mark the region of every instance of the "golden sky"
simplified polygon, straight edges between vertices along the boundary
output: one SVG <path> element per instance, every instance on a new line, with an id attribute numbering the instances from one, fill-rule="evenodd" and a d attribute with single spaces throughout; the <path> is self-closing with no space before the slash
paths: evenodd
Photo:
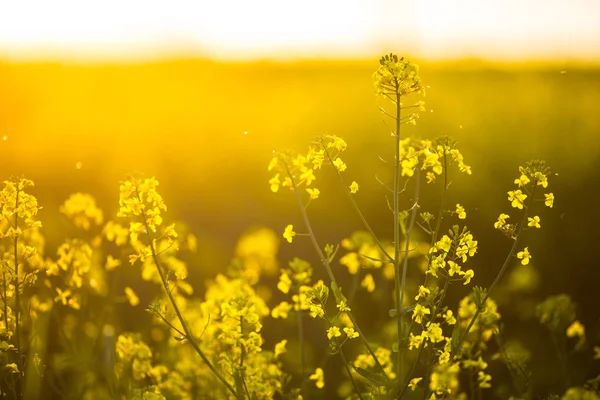
<path id="1" fill-rule="evenodd" d="M 494 60 L 554 59 L 600 60 L 600 0 L 279 0 L 159 0 L 0 0 L 0 58 L 13 59 L 68 57 L 77 60 L 151 58 L 163 55 L 193 55 L 227 60 L 368 57 L 390 50 L 430 59 L 453 59 L 470 57 Z"/>

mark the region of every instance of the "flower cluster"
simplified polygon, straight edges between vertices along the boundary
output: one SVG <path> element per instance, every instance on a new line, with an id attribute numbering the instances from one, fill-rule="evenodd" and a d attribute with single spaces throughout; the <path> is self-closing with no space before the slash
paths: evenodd
<path id="1" fill-rule="evenodd" d="M 471 167 L 465 164 L 462 153 L 457 149 L 455 140 L 447 136 L 441 136 L 433 140 L 415 140 L 408 137 L 400 141 L 400 156 L 401 176 L 413 177 L 418 165 L 425 174 L 428 184 L 436 181 L 437 176 L 441 175 L 445 169 L 454 164 L 458 166 L 459 171 L 471 175 Z"/>
<path id="2" fill-rule="evenodd" d="M 523 221 L 519 224 L 512 224 L 507 221 L 512 217 L 506 213 L 501 213 L 494 224 L 494 228 L 499 230 L 512 239 L 517 239 L 520 232 L 526 229 L 536 228 L 537 229 L 541 228 L 541 218 L 537 215 L 532 217 L 528 214 L 532 212 L 533 202 L 534 201 L 543 201 L 547 207 L 552 208 L 554 204 L 554 193 L 544 193 L 544 198 L 534 198 L 536 192 L 548 188 L 548 177 L 551 171 L 546 165 L 544 161 L 536 160 L 527 163 L 525 167 L 519 167 L 519 171 L 520 175 L 513 182 L 518 187 L 514 190 L 508 191 L 508 200 L 513 208 L 524 211 Z M 532 257 L 527 246 L 516 254 L 517 258 L 521 260 L 521 265 L 528 265 Z M 526 201 L 529 199 L 533 201 Z"/>
<path id="3" fill-rule="evenodd" d="M 341 138 L 334 135 L 325 135 L 317 138 L 306 154 L 297 154 L 291 151 L 284 151 L 274 152 L 273 157 L 270 162 L 267 170 L 276 174 L 268 181 L 272 192 L 278 192 L 281 187 L 286 187 L 291 189 L 303 187 L 304 186 L 310 200 L 314 200 L 318 198 L 320 194 L 319 188 L 311 187 L 316 179 L 315 172 L 321 169 L 324 164 L 332 164 L 338 171 L 342 172 L 346 170 L 347 166 L 338 155 L 347 149 L 347 143 Z"/>
<path id="4" fill-rule="evenodd" d="M 103 223 L 103 213 L 101 209 L 97 207 L 95 198 L 89 194 L 77 193 L 70 196 L 60 208 L 60 212 L 70 218 L 77 227 L 85 230 L 89 230 L 92 224 L 99 225 Z"/>
<path id="5" fill-rule="evenodd" d="M 398 58 L 398 55 L 390 54 L 381 58 L 379 62 L 381 67 L 373 74 L 373 80 L 375 88 L 378 94 L 388 95 L 397 94 L 404 96 L 414 93 L 418 93 L 425 94 L 425 89 L 419 76 L 419 67 L 409 61 L 404 59 L 404 57 Z"/>
<path id="6" fill-rule="evenodd" d="M 429 256 L 430 260 L 426 273 L 438 278 L 438 273 L 448 277 L 452 278 L 456 275 L 464 280 L 465 285 L 469 283 L 474 276 L 474 271 L 470 269 L 463 271 L 461 264 L 466 263 L 469 257 L 473 257 L 476 254 L 478 246 L 478 241 L 474 240 L 473 235 L 464 227 L 461 229 L 456 225 L 449 231 L 448 235 L 445 235 L 431 248 Z"/>

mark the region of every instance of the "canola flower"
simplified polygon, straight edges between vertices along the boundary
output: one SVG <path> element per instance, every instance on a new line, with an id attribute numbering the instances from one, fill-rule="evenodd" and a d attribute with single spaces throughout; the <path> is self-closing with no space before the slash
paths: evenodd
<path id="1" fill-rule="evenodd" d="M 554 193 L 543 193 L 549 186 L 549 171 L 544 162 L 535 160 L 520 168 L 512 190 L 508 191 L 509 213 L 501 213 L 492 226 L 510 240 L 511 248 L 492 285 L 487 290 L 477 286 L 455 306 L 443 303 L 449 291 L 477 282 L 479 268 L 470 262 L 479 252 L 479 234 L 462 225 L 468 214 L 463 206 L 447 207 L 448 175 L 451 165 L 467 176 L 473 172 L 450 137 L 427 140 L 400 137 L 399 128 L 394 134 L 397 146 L 394 196 L 401 194 L 397 182 L 415 183 L 414 205 L 402 211 L 398 202 L 390 206 L 394 219 L 395 236 L 389 241 L 380 239 L 363 216 L 355 199 L 359 188 L 355 180 L 343 180 L 355 170 L 344 161 L 348 143 L 334 135 L 318 136 L 305 153 L 275 152 L 268 169 L 273 173 L 268 182 L 272 193 L 287 188 L 298 198 L 306 233 L 297 234 L 291 224 L 285 227 L 282 238 L 291 244 L 296 236 L 309 237 L 330 281 L 319 280 L 309 261 L 296 257 L 280 265 L 276 255 L 281 235 L 266 228 L 249 231 L 241 237 L 227 272 L 208 280 L 202 297 L 193 297 L 195 290 L 187 280 L 188 266 L 178 255 L 180 248 L 196 249 L 196 239 L 176 224 L 165 223 L 167 209 L 154 178 L 131 177 L 121 184 L 118 219 L 107 221 L 92 195 L 77 193 L 68 198 L 58 211 L 93 238 L 70 238 L 59 244 L 55 258 L 44 256 L 37 200 L 26 192 L 34 183 L 23 179 L 8 180 L 0 193 L 3 308 L 0 315 L 6 384 L 16 392 L 24 373 L 22 341 L 24 314 L 18 298 L 40 278 L 50 295 L 27 295 L 32 321 L 57 306 L 74 313 L 82 312 L 90 295 L 106 296 L 104 274 L 115 273 L 129 263 L 138 267 L 143 281 L 161 285 L 164 293 L 149 305 L 144 305 L 129 283 L 119 287 L 115 301 L 146 309 L 155 317 L 150 341 L 135 332 L 116 332 L 109 324 L 101 328 L 104 336 L 114 338 L 116 389 L 125 398 L 164 399 L 192 399 L 198 393 L 210 393 L 208 397 L 233 399 L 308 398 L 325 387 L 325 363 L 315 364 L 307 359 L 305 324 L 320 325 L 328 347 L 327 355 L 339 354 L 348 379 L 336 390 L 348 398 L 402 398 L 411 391 L 428 399 L 486 397 L 498 378 L 491 375 L 490 365 L 499 362 L 525 369 L 526 365 L 511 356 L 517 352 L 502 347 L 500 312 L 490 293 L 515 260 L 526 266 L 533 257 L 528 246 L 521 244 L 525 236 L 545 227 L 537 204 L 553 209 Z M 306 212 L 306 205 L 321 198 L 320 170 L 331 167 L 365 227 L 336 243 L 321 247 Z M 425 92 L 415 65 L 392 54 L 382 58 L 374 77 L 375 91 L 398 107 L 396 123 L 414 123 L 425 106 L 421 99 L 413 105 L 402 105 L 400 98 Z M 590 358 L 600 359 L 600 346 L 588 346 L 585 327 L 577 318 L 575 305 L 566 295 L 548 297 L 536 309 L 536 318 L 575 351 L 588 351 Z M 352 311 L 360 304 L 337 284 L 336 274 L 352 274 L 359 295 L 372 296 L 396 306 L 388 312 L 393 319 L 382 325 L 374 339 L 367 339 Z M 441 181 L 442 201 L 437 214 L 420 210 L 420 181 L 432 184 Z M 278 328 L 294 323 L 299 337 L 278 337 L 270 343 L 263 338 L 264 325 L 274 323 Z M 595 391 L 592 380 L 579 387 L 567 388 L 563 398 L 586 398 Z M 100 327 L 86 321 L 85 334 L 97 338 Z M 299 372 L 285 370 L 294 356 L 300 357 Z M 275 291 L 266 286 L 264 278 L 278 277 Z M 101 242 L 110 243 L 110 254 L 101 253 Z M 470 378 L 471 388 L 461 387 L 462 376 Z M 35 353 L 33 364 L 39 369 L 43 362 Z M 410 236 L 420 227 L 425 239 Z M 74 337 L 69 324 L 65 323 L 65 336 Z M 491 342 L 500 348 L 497 354 L 490 354 Z M 390 282 L 397 284 L 393 291 L 384 292 Z M 352 361 L 346 357 L 361 347 Z"/>

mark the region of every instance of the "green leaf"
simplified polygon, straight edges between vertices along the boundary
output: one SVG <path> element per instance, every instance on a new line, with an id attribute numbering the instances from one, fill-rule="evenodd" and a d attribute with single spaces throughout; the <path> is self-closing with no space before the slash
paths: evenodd
<path id="1" fill-rule="evenodd" d="M 367 370 L 353 365 L 353 367 L 358 374 L 369 381 L 373 384 L 377 386 L 388 386 L 388 387 L 392 385 L 392 383 L 387 376 L 382 373 L 378 373 Z"/>
<path id="2" fill-rule="evenodd" d="M 398 220 L 403 235 L 406 235 L 407 231 L 407 227 L 406 224 L 409 214 L 410 213 L 406 210 L 404 210 L 399 213 Z"/>
<path id="3" fill-rule="evenodd" d="M 343 294 L 340 287 L 334 282 L 331 283 L 331 288 L 334 294 L 336 300 L 336 304 L 338 304 L 342 302 L 343 301 L 347 303 L 347 299 L 346 298 Z"/>
<path id="4" fill-rule="evenodd" d="M 454 327 L 451 339 L 451 353 L 454 355 L 458 355 L 460 350 L 459 346 L 459 342 L 462 332 L 460 328 L 458 323 L 454 325 Z"/>
<path id="5" fill-rule="evenodd" d="M 360 255 L 361 256 L 373 261 L 385 263 L 393 263 L 393 261 L 387 260 L 389 259 L 384 260 L 369 256 L 365 255 L 361 253 L 359 253 Z"/>
<path id="6" fill-rule="evenodd" d="M 240 400 L 245 400 L 243 384 L 243 380 L 240 369 L 236 366 L 233 370 L 234 379 L 236 391 L 236 397 Z"/>

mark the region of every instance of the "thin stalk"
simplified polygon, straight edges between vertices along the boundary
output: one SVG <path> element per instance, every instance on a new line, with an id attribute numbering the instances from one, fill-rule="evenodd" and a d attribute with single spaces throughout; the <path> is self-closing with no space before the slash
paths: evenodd
<path id="1" fill-rule="evenodd" d="M 410 379 L 416 368 L 418 364 L 425 346 L 426 342 L 427 341 L 423 340 L 419 348 L 419 352 L 417 358 L 405 380 L 402 391 L 401 392 L 397 399 L 401 399 L 404 394 L 408 388 L 409 382 L 410 384 Z M 442 290 L 439 301 L 437 302 L 431 315 L 436 316 L 439 308 L 442 304 L 448 289 L 450 279 L 447 275 L 444 283 L 444 287 Z"/>
<path id="2" fill-rule="evenodd" d="M 306 362 L 305 350 L 304 341 L 303 318 L 302 314 L 302 310 L 298 310 L 297 314 L 298 320 L 298 332 L 300 345 L 301 367 L 302 384 L 301 389 L 301 395 L 304 395 L 305 390 Z"/>
<path id="3" fill-rule="evenodd" d="M 313 230 L 309 219 L 305 209 L 294 179 L 286 165 L 288 174 L 292 183 L 292 188 L 295 194 L 304 223 L 313 246 L 321 262 L 324 266 L 331 282 L 337 286 L 337 282 L 330 265 L 329 260 L 324 254 L 319 245 Z M 348 311 L 347 314 L 353 323 L 355 328 L 370 354 L 381 371 L 385 374 L 383 366 L 382 366 L 358 325 L 351 311 Z"/>
<path id="4" fill-rule="evenodd" d="M 444 146 L 444 152 L 443 156 L 444 164 L 443 170 L 444 178 L 444 188 L 442 194 L 442 198 L 439 211 L 435 229 L 432 237 L 431 246 L 433 246 L 437 240 L 437 237 L 439 234 L 444 213 L 447 194 L 448 188 L 448 180 L 447 159 L 446 150 Z"/>
<path id="5" fill-rule="evenodd" d="M 174 309 L 177 317 L 181 324 L 186 337 L 194 349 L 215 375 L 234 396 L 237 396 L 237 394 L 233 387 L 232 387 L 212 364 L 200 348 L 196 340 L 192 334 L 179 308 L 169 287 L 166 277 L 155 250 L 153 237 L 149 228 L 145 213 L 142 213 L 143 221 L 150 243 L 151 252 L 153 260 L 158 271 L 165 291 L 168 297 L 170 302 Z"/>
<path id="6" fill-rule="evenodd" d="M 470 398 L 475 399 L 475 388 L 474 375 L 473 371 L 469 370 L 468 372 L 469 380 L 470 394 Z"/>
<path id="7" fill-rule="evenodd" d="M 569 385 L 569 379 L 568 368 L 566 360 L 566 357 L 564 353 L 563 348 L 560 344 L 556 334 L 552 331 L 550 331 L 550 335 L 554 346 L 556 351 L 557 357 L 561 366 L 564 381 L 566 389 Z"/>
<path id="8" fill-rule="evenodd" d="M 360 275 L 358 272 L 357 274 L 353 276 L 353 279 L 352 286 L 349 293 L 347 297 L 347 304 L 350 306 L 353 302 L 354 296 L 355 296 L 359 286 L 360 280 Z M 319 365 L 324 366 L 327 360 L 331 355 L 331 353 L 327 352 L 326 352 L 322 360 Z M 305 381 L 303 378 L 303 383 L 304 385 Z M 361 334 L 359 331 L 359 335 Z"/>
<path id="9" fill-rule="evenodd" d="M 243 343 L 240 343 L 241 351 L 239 369 L 240 376 L 242 381 L 245 392 L 249 400 L 250 399 L 251 399 L 245 380 L 244 373 L 244 361 L 246 353 Z M 243 338 L 243 320 L 241 316 L 240 318 L 240 330 L 241 338 Z M 243 399 L 243 394 L 238 394 L 238 396 Z"/>
<path id="10" fill-rule="evenodd" d="M 342 359 L 345 369 L 354 388 L 357 395 L 360 400 L 364 400 L 359 389 L 357 384 L 354 378 L 348 365 L 348 362 L 344 354 L 342 349 L 340 347 L 339 352 L 340 356 Z"/>
<path id="11" fill-rule="evenodd" d="M 161 314 L 157 312 L 157 313 L 153 314 L 160 318 L 163 322 L 183 337 L 186 337 L 186 334 L 176 327 L 171 323 Z"/>
<path id="12" fill-rule="evenodd" d="M 4 320 L 5 326 L 8 332 L 8 309 L 7 294 L 6 275 L 6 271 L 4 271 L 3 274 L 3 296 L 4 316 Z"/>
<path id="13" fill-rule="evenodd" d="M 436 225 L 431 237 L 430 248 L 436 243 L 439 233 L 444 213 L 446 200 L 447 196 L 448 182 L 447 160 L 445 148 L 444 151 L 443 157 L 444 161 L 444 166 L 442 172 L 444 176 L 444 185 L 442 194 L 442 198 L 437 218 Z M 398 397 L 399 400 L 407 389 L 410 382 L 410 378 L 414 372 L 420 360 L 424 347 L 425 341 L 420 346 L 417 358 L 405 380 L 402 391 Z M 437 304 L 434 314 L 435 316 L 437 314 L 437 310 L 443 301 L 446 293 L 449 282 L 449 278 L 447 276 L 446 279 L 440 300 Z M 408 337 L 412 329 L 414 321 L 411 320 L 406 337 Z M 428 279 L 428 275 L 426 275 L 423 285 L 426 285 Z M 431 257 L 428 261 L 428 268 L 431 263 Z"/>
<path id="14" fill-rule="evenodd" d="M 367 230 L 371 235 L 373 239 L 381 251 L 384 256 L 388 258 L 389 261 L 393 262 L 394 260 L 387 252 L 361 211 L 356 202 L 354 198 L 350 192 L 340 171 L 336 167 L 335 170 L 345 192 L 358 216 Z M 322 145 L 324 151 L 330 163 L 333 164 L 333 160 L 332 160 L 330 155 L 326 148 Z"/>
<path id="15" fill-rule="evenodd" d="M 14 253 L 15 275 L 15 333 L 17 352 L 17 364 L 19 372 L 17 382 L 17 397 L 21 398 L 23 394 L 22 391 L 22 379 L 23 375 L 22 350 L 20 344 L 20 320 L 19 316 L 20 312 L 20 291 L 19 272 L 18 249 L 18 235 L 15 233 L 14 240 L 13 239 L 14 245 L 13 249 Z M 17 210 L 19 206 L 19 192 L 20 194 L 19 182 L 17 181 L 16 201 L 15 206 L 14 216 L 15 232 L 18 231 L 18 214 Z"/>
<path id="16" fill-rule="evenodd" d="M 477 308 L 475 314 L 460 337 L 457 346 L 459 348 L 482 311 L 488 298 L 493 289 L 499 282 L 503 276 L 509 264 L 513 257 L 518 245 L 521 234 L 525 226 L 527 219 L 529 208 L 532 204 L 535 191 L 535 182 L 534 184 L 529 203 L 524 209 L 523 218 L 520 225 L 512 247 L 499 272 L 487 291 L 480 304 L 477 304 Z"/>
<path id="17" fill-rule="evenodd" d="M 416 219 L 419 208 L 420 184 L 420 163 L 418 163 L 416 169 L 416 180 L 414 204 L 412 211 L 411 220 L 406 235 L 406 240 L 402 271 L 402 275 L 399 304 L 402 306 L 404 301 L 408 263 L 408 256 L 410 245 L 411 236 L 416 222 Z M 398 372 L 402 374 L 402 363 L 404 351 L 404 346 L 401 345 L 401 342 L 404 338 L 404 336 L 399 336 L 398 345 L 398 357 L 397 361 L 400 366 L 398 368 Z M 397 311 L 397 315 L 404 314 L 400 307 Z M 398 380 L 402 379 L 402 375 L 398 375 Z"/>
<path id="18" fill-rule="evenodd" d="M 395 283 L 395 289 L 397 329 L 398 342 L 399 346 L 403 337 L 402 318 L 402 309 L 403 293 L 404 287 L 401 281 L 400 270 L 400 237 L 399 214 L 399 199 L 400 173 L 400 116 L 401 118 L 400 94 L 398 90 L 399 84 L 396 77 L 394 81 L 396 89 L 395 97 L 396 109 L 395 153 L 394 176 L 393 201 L 393 219 L 394 227 L 393 231 L 394 239 L 394 261 Z M 402 373 L 402 361 L 400 351 L 397 352 L 396 373 L 397 379 L 401 379 Z"/>

